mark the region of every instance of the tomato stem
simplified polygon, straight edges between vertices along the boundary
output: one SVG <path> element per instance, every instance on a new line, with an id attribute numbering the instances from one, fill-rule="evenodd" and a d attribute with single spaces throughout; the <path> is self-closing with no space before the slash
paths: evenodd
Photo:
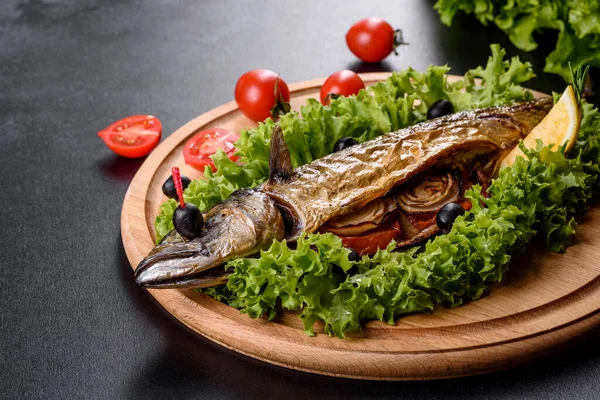
<path id="1" fill-rule="evenodd" d="M 328 93 L 325 99 L 325 105 L 329 105 L 331 101 L 340 97 L 340 95 L 335 93 Z"/>
<path id="2" fill-rule="evenodd" d="M 183 190 L 181 177 L 180 172 L 178 167 L 172 167 L 171 171 L 175 188 L 179 199 L 181 209 L 185 207 L 185 204 L 183 196 Z"/>
<path id="3" fill-rule="evenodd" d="M 276 102 L 271 111 L 271 115 L 274 120 L 277 121 L 280 115 L 283 115 L 289 112 L 291 108 L 290 104 L 285 101 L 283 94 L 278 88 L 279 75 L 277 75 L 274 86 L 274 95 Z"/>
<path id="4" fill-rule="evenodd" d="M 404 41 L 402 32 L 399 28 L 394 31 L 393 49 L 394 55 L 398 55 L 396 48 L 401 45 L 408 45 L 409 43 Z"/>

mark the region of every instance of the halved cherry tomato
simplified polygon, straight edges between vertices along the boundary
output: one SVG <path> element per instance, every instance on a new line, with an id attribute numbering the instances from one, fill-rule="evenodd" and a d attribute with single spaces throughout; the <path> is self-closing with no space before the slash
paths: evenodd
<path id="1" fill-rule="evenodd" d="M 320 95 L 321 103 L 325 105 L 329 104 L 331 95 L 346 96 L 357 94 L 360 90 L 365 88 L 365 85 L 363 81 L 355 72 L 348 70 L 341 70 L 343 71 L 338 71 L 329 76 L 321 88 Z"/>
<path id="2" fill-rule="evenodd" d="M 366 62 L 379 62 L 388 56 L 398 45 L 403 43 L 401 38 L 400 31 L 395 31 L 389 23 L 379 18 L 372 17 L 363 19 L 355 23 L 350 29 L 346 35 L 346 41 L 349 48 L 358 58 Z"/>
<path id="3" fill-rule="evenodd" d="M 385 249 L 390 242 L 398 237 L 401 232 L 400 221 L 396 218 L 385 224 L 375 230 L 361 236 L 349 237 L 351 236 L 341 236 L 343 246 L 345 247 L 354 249 L 360 256 L 367 255 L 372 255 L 376 253 L 378 249 Z"/>
<path id="4" fill-rule="evenodd" d="M 110 150 L 121 156 L 131 158 L 138 158 L 147 155 L 159 143 L 162 132 L 162 125 L 159 119 L 150 115 L 134 115 L 122 119 L 113 123 L 106 128 L 98 132 L 98 136 L 102 139 Z"/>
<path id="5" fill-rule="evenodd" d="M 233 143 L 239 138 L 239 134 L 220 128 L 212 128 L 198 133 L 189 140 L 184 147 L 184 157 L 185 163 L 203 172 L 207 165 L 211 167 L 214 172 L 215 170 L 214 163 L 210 157 L 219 149 L 223 149 L 228 156 L 232 161 L 236 161 L 238 157 L 233 154 L 237 151 Z"/>
<path id="6" fill-rule="evenodd" d="M 235 99 L 241 111 L 249 118 L 257 122 L 263 121 L 269 117 L 276 117 L 289 111 L 290 92 L 288 87 L 284 80 L 279 77 L 279 75 L 272 71 L 264 69 L 258 69 L 247 72 L 240 77 L 235 88 Z"/>

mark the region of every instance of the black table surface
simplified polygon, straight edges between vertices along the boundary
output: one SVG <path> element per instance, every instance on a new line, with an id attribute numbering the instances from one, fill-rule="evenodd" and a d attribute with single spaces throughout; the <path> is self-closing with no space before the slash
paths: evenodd
<path id="1" fill-rule="evenodd" d="M 544 55 L 552 49 L 556 35 L 542 35 L 540 50 L 530 54 L 518 51 L 496 27 L 484 27 L 470 17 L 459 16 L 451 29 L 441 24 L 430 0 L 315 1 L 291 2 L 129 0 L 2 0 L 0 10 L 0 397 L 9 398 L 306 398 L 599 398 L 600 352 L 596 330 L 524 367 L 478 377 L 428 382 L 368 382 L 317 376 L 276 367 L 229 351 L 193 333 L 176 321 L 144 290 L 135 285 L 120 237 L 120 211 L 126 188 L 144 159 L 131 160 L 112 155 L 95 133 L 120 117 L 141 113 L 153 114 L 162 119 L 165 137 L 192 118 L 232 99 L 235 82 L 243 72 L 256 68 L 272 68 L 290 83 L 328 75 L 336 70 L 385 71 L 447 63 L 457 75 L 487 61 L 490 43 L 500 43 L 512 54 L 531 62 L 539 76 L 528 84 L 533 88 L 548 92 L 565 88 L 559 77 L 542 74 Z M 359 63 L 345 46 L 344 34 L 353 22 L 367 16 L 382 16 L 404 31 L 408 45 L 378 66 Z"/>

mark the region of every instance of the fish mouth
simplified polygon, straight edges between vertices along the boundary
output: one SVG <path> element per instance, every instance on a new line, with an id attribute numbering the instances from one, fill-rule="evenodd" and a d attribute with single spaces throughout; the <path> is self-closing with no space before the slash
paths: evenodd
<path id="1" fill-rule="evenodd" d="M 137 275 L 135 279 L 137 284 L 146 288 L 165 289 L 172 288 L 176 289 L 195 288 L 206 288 L 226 284 L 232 273 L 222 272 L 224 273 L 214 273 L 211 271 L 207 271 L 206 273 L 202 273 L 177 276 L 170 279 L 162 277 L 156 279 L 143 273 Z"/>
<path id="2" fill-rule="evenodd" d="M 232 273 L 223 273 L 215 274 L 208 272 L 205 274 L 196 274 L 179 276 L 172 279 L 153 280 L 152 278 L 146 281 L 143 273 L 136 278 L 136 283 L 141 286 L 146 288 L 163 289 L 167 289 L 171 288 L 176 289 L 195 288 L 199 289 L 222 285 L 226 284 Z"/>
<path id="3" fill-rule="evenodd" d="M 134 275 L 137 285 L 148 288 L 201 288 L 213 286 L 225 283 L 231 274 L 220 271 L 214 271 L 212 263 L 206 263 L 210 255 L 205 251 L 197 249 L 197 244 L 193 242 L 180 242 L 164 241 L 156 249 L 137 266 Z"/>

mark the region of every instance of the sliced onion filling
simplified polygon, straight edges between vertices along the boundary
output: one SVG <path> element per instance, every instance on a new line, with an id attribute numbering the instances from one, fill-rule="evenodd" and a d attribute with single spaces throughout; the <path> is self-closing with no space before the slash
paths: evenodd
<path id="1" fill-rule="evenodd" d="M 472 177 L 474 182 L 478 182 L 483 174 L 473 167 L 469 173 L 460 169 L 450 170 L 446 169 L 435 171 L 430 171 L 416 177 L 384 197 L 373 200 L 354 212 L 332 218 L 318 230 L 322 232 L 332 232 L 345 240 L 365 238 L 371 240 L 375 235 L 379 235 L 387 229 L 386 221 L 398 221 L 395 225 L 395 239 L 400 247 L 408 246 L 426 239 L 437 232 L 436 217 L 440 209 L 445 205 L 452 202 L 469 202 L 463 198 L 465 188 L 470 187 Z M 368 250 L 362 249 L 356 250 L 361 254 L 374 254 L 374 246 L 370 246 Z"/>

